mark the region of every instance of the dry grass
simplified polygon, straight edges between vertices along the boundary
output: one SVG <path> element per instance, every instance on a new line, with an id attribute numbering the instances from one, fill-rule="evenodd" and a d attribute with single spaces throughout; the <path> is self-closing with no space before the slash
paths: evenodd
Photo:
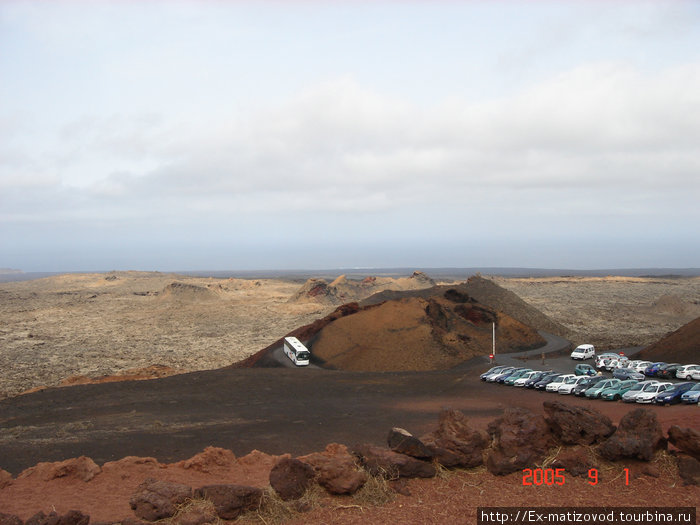
<path id="1" fill-rule="evenodd" d="M 239 521 L 261 523 L 268 525 L 279 524 L 297 517 L 303 512 L 307 512 L 322 506 L 322 501 L 326 494 L 324 490 L 317 484 L 312 484 L 299 499 L 295 500 L 287 501 L 282 500 L 275 490 L 269 487 L 264 491 L 260 506 L 257 510 L 246 513 L 239 517 Z"/>
<path id="2" fill-rule="evenodd" d="M 384 472 L 377 475 L 372 475 L 367 472 L 367 480 L 363 486 L 352 497 L 355 503 L 360 507 L 375 506 L 382 506 L 394 500 L 395 492 L 389 484 L 388 476 Z"/>

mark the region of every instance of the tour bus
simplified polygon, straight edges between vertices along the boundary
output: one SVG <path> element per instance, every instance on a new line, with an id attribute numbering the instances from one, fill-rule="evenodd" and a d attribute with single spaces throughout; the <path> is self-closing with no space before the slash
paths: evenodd
<path id="1" fill-rule="evenodd" d="M 305 366 L 309 364 L 310 352 L 296 337 L 285 337 L 284 342 L 284 352 L 295 365 L 300 366 Z"/>

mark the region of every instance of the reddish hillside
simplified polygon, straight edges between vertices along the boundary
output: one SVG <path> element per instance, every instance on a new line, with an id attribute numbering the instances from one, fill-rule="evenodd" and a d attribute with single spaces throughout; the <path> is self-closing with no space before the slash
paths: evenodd
<path id="1" fill-rule="evenodd" d="M 700 363 L 700 317 L 674 331 L 655 343 L 643 349 L 638 355 L 640 359 L 645 359 L 655 361 L 679 362 L 683 364 Z"/>

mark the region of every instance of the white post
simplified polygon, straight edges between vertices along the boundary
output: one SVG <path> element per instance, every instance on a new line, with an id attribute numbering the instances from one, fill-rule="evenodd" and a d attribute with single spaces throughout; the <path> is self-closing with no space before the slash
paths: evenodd
<path id="1" fill-rule="evenodd" d="M 493 327 L 492 344 L 492 353 L 495 357 L 496 352 L 495 341 L 495 323 L 496 322 L 492 323 Z"/>

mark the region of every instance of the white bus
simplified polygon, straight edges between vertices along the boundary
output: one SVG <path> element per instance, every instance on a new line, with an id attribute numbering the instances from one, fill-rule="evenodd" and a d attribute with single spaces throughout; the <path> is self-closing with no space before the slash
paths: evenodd
<path id="1" fill-rule="evenodd" d="M 296 337 L 285 337 L 284 342 L 284 352 L 296 366 L 305 366 L 309 364 L 310 352 Z"/>

